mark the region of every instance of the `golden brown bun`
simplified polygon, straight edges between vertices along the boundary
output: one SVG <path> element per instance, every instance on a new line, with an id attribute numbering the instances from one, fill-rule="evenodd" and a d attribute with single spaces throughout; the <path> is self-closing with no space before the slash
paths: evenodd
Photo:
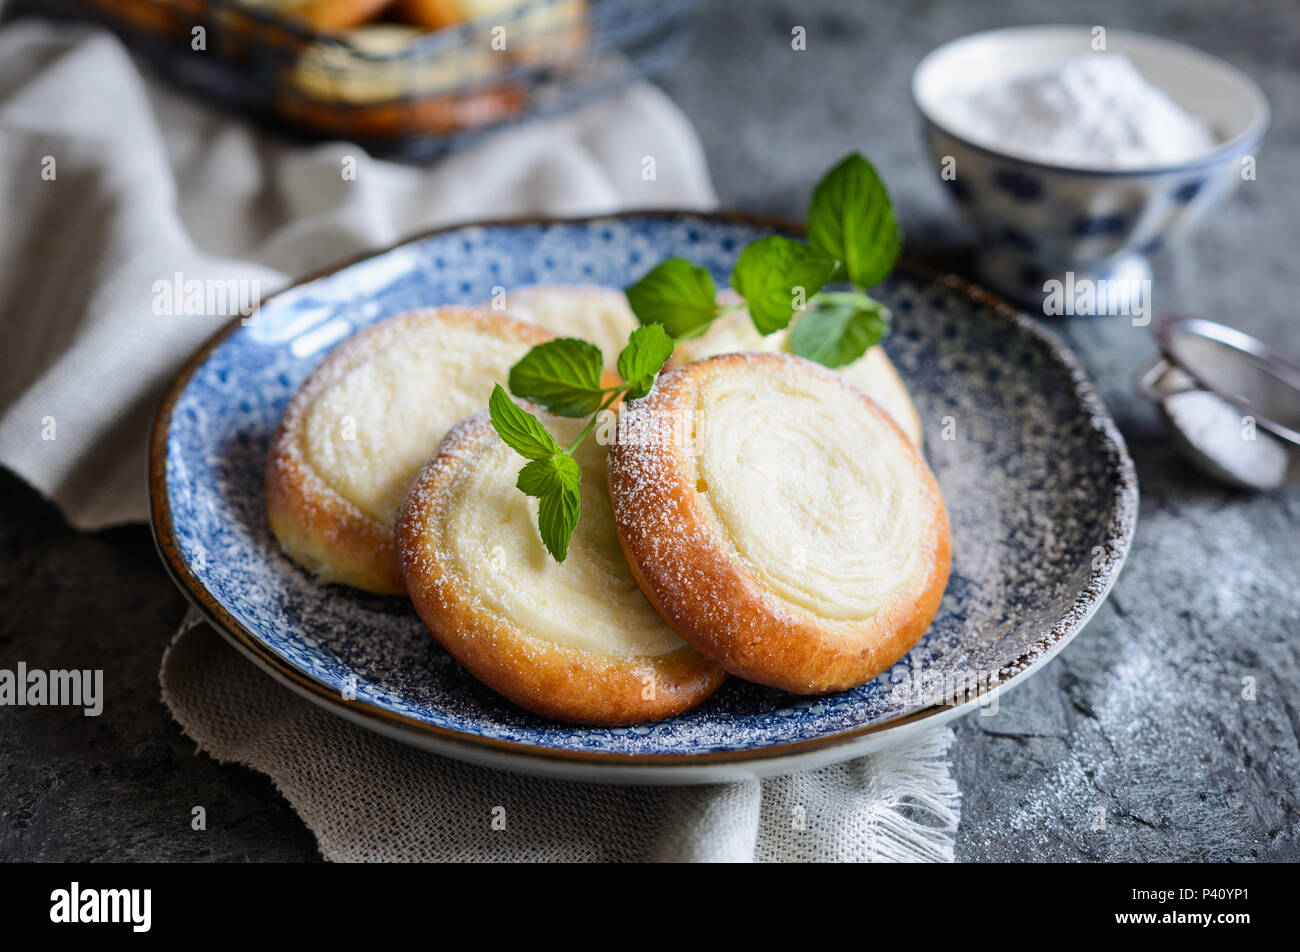
<path id="1" fill-rule="evenodd" d="M 94 4 L 103 8 L 105 14 L 141 30 L 173 37 L 182 35 L 182 5 L 168 0 L 91 0 Z"/>
<path id="2" fill-rule="evenodd" d="M 471 45 L 455 46 L 436 55 L 406 55 L 423 35 L 417 28 L 391 23 L 362 25 L 345 33 L 346 44 L 321 41 L 304 49 L 286 76 L 278 106 L 288 116 L 315 129 L 338 135 L 386 138 L 405 133 L 431 132 L 448 133 L 494 123 L 519 112 L 526 105 L 527 91 L 517 83 L 482 84 L 498 67 L 498 54 Z"/>
<path id="3" fill-rule="evenodd" d="M 273 533 L 289 556 L 324 582 L 338 582 L 382 594 L 404 593 L 405 587 L 392 534 L 392 519 L 373 507 L 368 510 L 319 471 L 305 442 L 313 407 L 354 371 L 391 348 L 399 348 L 414 333 L 435 333 L 445 328 L 505 343 L 493 365 L 472 394 L 448 391 L 442 395 L 458 409 L 431 437 L 409 472 L 386 472 L 383 478 L 400 483 L 394 492 L 403 492 L 451 424 L 470 408 L 485 405 L 494 380 L 504 383 L 509 366 L 532 346 L 552 338 L 548 332 L 489 311 L 446 306 L 396 316 L 359 331 L 329 354 L 305 381 L 290 402 L 271 445 L 266 474 L 267 512 Z M 414 408 L 394 410 L 406 426 L 417 427 L 442 408 L 416 400 Z M 438 371 L 435 367 L 411 367 L 411 381 Z"/>
<path id="4" fill-rule="evenodd" d="M 905 654 L 923 634 L 939 607 L 950 568 L 950 538 L 945 506 L 928 467 L 892 418 L 841 376 L 800 358 L 774 354 L 731 354 L 695 363 L 662 375 L 649 397 L 629 403 L 609 452 L 609 486 L 620 542 L 643 592 L 676 631 L 734 675 L 797 693 L 821 693 L 849 688 L 876 677 Z"/>
<path id="5" fill-rule="evenodd" d="M 516 38 L 509 46 L 512 55 L 522 63 L 535 66 L 562 65 L 572 62 L 582 55 L 590 40 L 586 0 L 560 0 L 522 16 L 514 29 Z"/>
<path id="6" fill-rule="evenodd" d="M 398 0 L 395 10 L 402 19 L 431 31 L 439 30 L 463 22 L 465 17 L 459 0 Z"/>
<path id="7" fill-rule="evenodd" d="M 656 720 L 675 715 L 700 703 L 726 678 L 722 670 L 671 632 L 639 592 L 619 551 L 603 479 L 605 450 L 589 439 L 576 454 L 583 471 L 582 514 L 563 564 L 554 562 L 539 541 L 535 506 L 515 488 L 516 473 L 525 462 L 499 440 L 485 410 L 451 430 L 411 488 L 397 520 L 396 535 L 408 589 L 417 612 L 437 639 L 474 676 L 521 707 L 550 718 L 586 724 L 616 725 Z M 568 443 L 584 422 L 537 414 L 562 443 Z"/>
<path id="8" fill-rule="evenodd" d="M 371 20 L 392 4 L 393 0 L 304 0 L 295 3 L 283 10 L 285 15 L 304 22 L 323 32 L 331 32 L 349 29 Z"/>
<path id="9" fill-rule="evenodd" d="M 501 298 L 485 301 L 481 306 L 501 311 L 517 319 L 545 328 L 560 337 L 576 337 L 595 344 L 602 350 L 607 370 L 614 371 L 620 354 L 639 325 L 622 290 L 598 285 L 568 284 L 541 284 L 509 289 Z"/>
<path id="10" fill-rule="evenodd" d="M 680 341 L 669 362 L 670 369 L 722 354 L 748 352 L 789 353 L 790 333 L 786 328 L 763 337 L 755 328 L 747 308 L 727 312 L 718 317 L 703 335 Z M 875 345 L 853 362 L 835 369 L 889 413 L 917 448 L 923 447 L 922 425 L 914 405 L 904 383 L 881 345 Z M 733 290 L 725 289 L 717 295 L 719 306 L 732 306 L 744 302 Z"/>
<path id="11" fill-rule="evenodd" d="M 521 113 L 527 105 L 527 91 L 521 86 L 516 84 L 476 90 L 467 93 L 425 96 L 406 101 L 354 105 L 316 102 L 296 97 L 281 98 L 276 107 L 288 118 L 314 130 L 330 134 L 382 138 L 415 133 L 449 134 L 491 125 Z"/>

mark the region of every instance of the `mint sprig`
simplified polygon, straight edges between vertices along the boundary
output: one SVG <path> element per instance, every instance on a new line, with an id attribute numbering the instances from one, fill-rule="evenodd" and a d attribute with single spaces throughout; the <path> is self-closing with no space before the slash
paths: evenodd
<path id="1" fill-rule="evenodd" d="M 504 442 L 522 456 L 532 461 L 548 458 L 561 451 L 557 442 L 535 417 L 513 403 L 498 383 L 489 398 L 489 415 L 494 428 Z"/>
<path id="2" fill-rule="evenodd" d="M 538 522 L 539 533 L 552 557 L 558 562 L 563 563 L 567 557 L 568 545 L 579 519 L 580 513 L 580 496 L 576 487 L 544 495 L 539 499 Z"/>
<path id="3" fill-rule="evenodd" d="M 577 338 L 561 338 L 535 346 L 509 372 L 509 388 L 516 396 L 533 401 L 561 416 L 580 417 L 592 414 L 600 405 L 607 393 L 601 384 L 604 362 L 601 350 L 595 345 Z"/>
<path id="4" fill-rule="evenodd" d="M 790 343 L 792 352 L 832 368 L 840 367 L 852 362 L 883 339 L 889 328 L 889 311 L 883 305 L 866 295 L 855 292 L 820 296 L 815 306 L 802 314 L 791 330 Z"/>
<path id="5" fill-rule="evenodd" d="M 525 494 L 539 499 L 539 528 L 544 545 L 557 561 L 563 562 L 567 555 L 568 543 L 580 513 L 580 469 L 570 453 L 562 448 L 535 417 L 515 404 L 498 383 L 489 398 L 489 416 L 495 430 L 506 444 L 530 461 L 520 471 L 515 486 Z"/>
<path id="6" fill-rule="evenodd" d="M 600 415 L 622 396 L 635 400 L 648 394 L 659 371 L 674 351 L 673 339 L 663 326 L 652 322 L 633 331 L 616 364 L 625 382 L 614 386 L 602 386 L 601 353 L 594 345 L 576 338 L 557 339 L 534 347 L 509 371 L 510 390 L 520 398 L 532 400 L 560 415 L 572 417 L 591 416 L 573 444 L 563 448 L 535 416 L 515 403 L 498 383 L 489 398 L 489 417 L 496 432 L 506 444 L 529 461 L 520 469 L 515 486 L 525 494 L 538 499 L 538 530 L 543 543 L 555 561 L 563 563 L 581 512 L 580 497 L 581 470 L 573 454 L 592 431 Z M 593 350 L 597 363 L 592 365 Z"/>
<path id="7" fill-rule="evenodd" d="M 656 375 L 674 351 L 674 340 L 661 325 L 656 323 L 642 326 L 632 332 L 627 345 L 618 358 L 617 365 L 618 372 L 626 382 L 626 395 L 631 399 L 637 399 L 646 395 L 652 387 Z"/>
<path id="8" fill-rule="evenodd" d="M 807 244 L 780 236 L 763 237 L 743 249 L 732 272 L 731 285 L 747 306 L 756 329 L 764 336 L 790 326 L 790 347 L 795 354 L 835 368 L 853 362 L 888 334 L 890 312 L 864 292 L 888 276 L 901 250 L 901 236 L 889 194 L 874 167 L 861 154 L 851 153 L 827 172 L 814 188 L 808 209 Z M 660 263 L 625 292 L 634 314 L 642 324 L 659 323 L 677 340 L 702 335 L 720 313 L 710 273 L 680 257 Z M 822 291 L 828 282 L 849 282 L 850 291 Z"/>
<path id="9" fill-rule="evenodd" d="M 861 155 L 854 153 L 845 158 L 828 172 L 814 189 L 808 213 L 808 238 L 811 245 L 840 262 L 844 277 L 857 287 L 871 287 L 881 282 L 892 269 L 901 249 L 901 235 L 888 194 L 874 167 Z"/>
<path id="10" fill-rule="evenodd" d="M 719 311 L 714 283 L 709 272 L 682 258 L 671 258 L 656 266 L 639 281 L 624 290 L 630 305 L 641 325 L 659 323 L 675 340 L 693 336 L 707 328 Z"/>
<path id="11" fill-rule="evenodd" d="M 801 309 L 830 279 L 836 268 L 837 260 L 799 242 L 774 234 L 753 242 L 742 251 L 733 269 L 731 281 L 733 289 L 744 298 L 755 326 L 765 336 L 786 327 L 797 309 Z"/>

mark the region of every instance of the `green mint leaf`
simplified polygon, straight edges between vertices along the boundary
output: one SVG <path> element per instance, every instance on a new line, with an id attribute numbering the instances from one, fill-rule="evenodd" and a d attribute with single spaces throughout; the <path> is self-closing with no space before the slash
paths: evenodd
<path id="1" fill-rule="evenodd" d="M 545 458 L 533 459 L 520 470 L 516 485 L 519 490 L 529 496 L 542 497 L 564 489 L 577 490 L 580 483 L 580 469 L 575 459 L 565 451 L 557 449 L 554 454 Z"/>
<path id="2" fill-rule="evenodd" d="M 898 257 L 901 246 L 901 236 L 889 195 L 876 171 L 860 154 L 852 153 L 828 172 L 815 188 L 808 213 L 808 238 L 811 245 L 840 262 L 844 276 L 859 287 L 873 287 L 888 275 Z"/>
<path id="3" fill-rule="evenodd" d="M 492 425 L 503 441 L 518 453 L 526 458 L 536 460 L 548 457 L 559 451 L 560 447 L 549 433 L 534 416 L 516 405 L 499 384 L 494 386 L 489 402 L 489 412 Z"/>
<path id="4" fill-rule="evenodd" d="M 575 338 L 561 338 L 535 346 L 510 370 L 509 387 L 516 396 L 535 401 L 555 413 L 566 417 L 579 417 L 591 414 L 599 407 L 604 395 L 601 384 L 604 361 L 600 349 L 589 342 Z"/>
<path id="5" fill-rule="evenodd" d="M 565 485 L 540 497 L 538 513 L 538 527 L 544 545 L 557 562 L 565 561 L 570 540 L 580 516 L 580 497 L 577 488 Z"/>
<path id="6" fill-rule="evenodd" d="M 556 561 L 563 562 L 567 556 L 568 545 L 579 518 L 581 473 L 579 465 L 569 453 L 557 447 L 551 455 L 531 460 L 519 471 L 516 487 L 526 495 L 538 498 L 538 530 L 544 545 Z"/>
<path id="7" fill-rule="evenodd" d="M 709 272 L 682 258 L 672 258 L 663 262 L 625 290 L 630 307 L 640 323 L 644 325 L 658 323 L 674 338 L 683 338 L 701 330 L 709 324 L 717 314 L 716 290 Z"/>
<path id="8" fill-rule="evenodd" d="M 774 235 L 755 241 L 743 250 L 738 258 L 731 277 L 732 286 L 745 300 L 755 326 L 764 336 L 786 327 L 797 309 L 825 285 L 835 270 L 836 260 L 815 249 L 781 236 Z"/>
<path id="9" fill-rule="evenodd" d="M 821 303 L 801 314 L 792 327 L 790 335 L 790 347 L 793 353 L 832 368 L 844 366 L 856 360 L 870 348 L 881 341 L 889 330 L 889 312 L 884 306 L 865 295 L 854 295 L 858 300 L 833 301 Z"/>
<path id="10" fill-rule="evenodd" d="M 655 377 L 674 350 L 674 340 L 659 323 L 651 323 L 638 328 L 630 335 L 628 343 L 620 354 L 617 364 L 618 371 L 628 385 L 626 393 L 629 398 L 636 399 L 645 395 L 652 387 Z"/>

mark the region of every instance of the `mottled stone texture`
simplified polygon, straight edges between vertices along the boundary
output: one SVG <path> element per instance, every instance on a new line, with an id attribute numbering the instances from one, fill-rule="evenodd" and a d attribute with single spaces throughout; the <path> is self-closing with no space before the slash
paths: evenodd
<path id="1" fill-rule="evenodd" d="M 0 860 L 289 860 L 315 857 L 314 839 L 264 776 L 241 768 L 223 766 L 196 752 L 162 704 L 157 676 L 162 653 L 185 608 L 185 601 L 162 567 L 147 528 L 135 526 L 85 535 L 70 529 L 55 508 L 10 473 L 0 470 L 0 499 L 5 509 L 0 531 L 0 665 L 11 667 L 20 659 L 33 668 L 103 668 L 105 710 L 96 718 L 73 708 L 0 708 Z M 208 830 L 191 830 L 192 807 L 205 807 Z"/>
<path id="2" fill-rule="evenodd" d="M 1052 325 L 1080 355 L 1119 422 L 1138 466 L 1143 499 L 1136 544 L 1110 599 L 1086 629 L 1043 673 L 1006 697 L 994 717 L 971 716 L 958 724 L 955 769 L 965 799 L 957 852 L 961 859 L 1297 859 L 1297 792 L 1300 774 L 1300 494 L 1251 497 L 1221 489 L 1186 469 L 1163 436 L 1153 411 L 1130 394 L 1129 375 L 1154 350 L 1148 331 L 1122 320 L 1076 320 Z M 1276 113 L 1258 173 L 1179 256 L 1158 262 L 1155 306 L 1229 321 L 1300 355 L 1293 256 L 1300 241 L 1300 196 L 1293 177 L 1300 158 L 1300 71 L 1294 55 L 1300 8 L 1284 2 L 1221 3 L 1194 0 L 985 3 L 720 1 L 705 3 L 692 53 L 663 83 L 698 125 L 724 205 L 801 216 L 810 186 L 824 168 L 849 149 L 862 149 L 878 165 L 898 200 L 910 255 L 933 265 L 969 272 L 969 245 L 922 147 L 907 85 L 912 67 L 929 48 L 961 34 L 990 27 L 1053 21 L 1145 30 L 1191 43 L 1245 67 L 1267 91 Z M 142 527 L 79 535 L 17 478 L 0 473 L 0 663 L 105 668 L 107 703 L 100 719 L 58 709 L 4 709 L 0 719 L 0 859 L 305 859 L 315 856 L 312 838 L 263 777 L 195 755 L 159 701 L 156 674 L 164 644 L 184 608 Z M 807 27 L 807 52 L 790 51 L 790 29 Z M 207 808 L 208 831 L 189 829 L 193 805 Z"/>
<path id="3" fill-rule="evenodd" d="M 1153 409 L 1132 395 L 1128 378 L 1155 350 L 1148 330 L 1121 319 L 1076 319 L 1051 325 L 1080 356 L 1122 428 L 1139 471 L 1142 499 L 1136 543 L 1112 595 L 1083 633 L 1037 677 L 1001 700 L 999 714 L 960 721 L 954 759 L 965 803 L 957 850 L 960 859 L 1204 859 L 1297 858 L 1297 797 L 1300 792 L 1300 493 L 1252 497 L 1222 489 L 1188 470 L 1167 442 Z M 1197 46 L 1243 67 L 1263 86 L 1274 108 L 1273 127 L 1259 158 L 1259 173 L 1200 232 L 1192 247 L 1158 262 L 1153 292 L 1157 311 L 1185 311 L 1232 323 L 1300 356 L 1294 256 L 1300 241 L 1300 196 L 1294 177 L 1300 156 L 1300 75 L 1295 53 L 1300 7 L 1270 2 L 1241 3 L 1230 16 L 1214 2 L 1168 2 L 802 3 L 707 4 L 693 52 L 665 85 L 700 129 L 722 204 L 802 217 L 810 185 L 827 165 L 850 149 L 860 149 L 878 165 L 898 203 L 912 258 L 969 274 L 969 234 L 959 222 L 924 149 L 909 90 L 910 72 L 923 54 L 942 42 L 979 29 L 1047 22 L 1094 24 L 1162 34 Z M 807 52 L 791 52 L 789 37 L 795 23 L 807 29 Z M 1255 701 L 1243 700 L 1244 678 L 1254 678 Z"/>

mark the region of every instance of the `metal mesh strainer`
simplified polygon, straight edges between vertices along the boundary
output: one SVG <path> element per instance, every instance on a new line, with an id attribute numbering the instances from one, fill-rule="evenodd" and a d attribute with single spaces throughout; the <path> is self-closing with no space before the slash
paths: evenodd
<path id="1" fill-rule="evenodd" d="M 1162 352 L 1136 372 L 1133 384 L 1137 392 L 1156 403 L 1178 447 L 1201 471 L 1229 485 L 1250 490 L 1272 489 L 1300 481 L 1300 365 L 1255 338 L 1227 326 L 1193 317 L 1172 317 L 1161 322 L 1155 331 Z"/>

